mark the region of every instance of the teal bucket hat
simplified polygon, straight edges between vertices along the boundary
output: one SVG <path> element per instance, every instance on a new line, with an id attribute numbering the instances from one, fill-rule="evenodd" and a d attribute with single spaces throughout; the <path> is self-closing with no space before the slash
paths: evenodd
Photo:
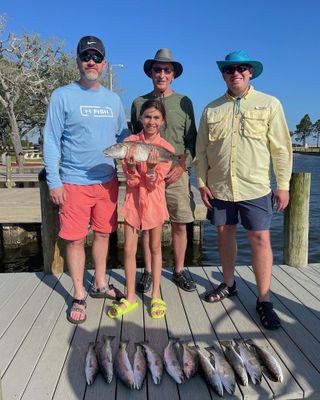
<path id="1" fill-rule="evenodd" d="M 261 62 L 257 61 L 251 60 L 247 52 L 246 52 L 242 50 L 238 51 L 235 51 L 231 53 L 226 56 L 224 61 L 217 61 L 217 65 L 218 65 L 220 71 L 222 72 L 224 67 L 227 66 L 237 64 L 247 64 L 251 65 L 254 70 L 251 79 L 253 79 L 257 77 L 261 74 L 263 70 L 263 66 Z"/>

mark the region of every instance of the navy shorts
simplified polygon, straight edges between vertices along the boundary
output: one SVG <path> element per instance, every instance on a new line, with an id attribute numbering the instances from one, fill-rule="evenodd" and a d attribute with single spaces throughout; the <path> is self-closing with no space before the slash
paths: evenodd
<path id="1" fill-rule="evenodd" d="M 236 202 L 226 201 L 215 199 L 210 200 L 210 204 L 214 207 L 210 210 L 208 210 L 207 217 L 211 223 L 217 226 L 222 225 L 235 225 L 239 223 L 239 215 L 240 217 L 241 223 L 246 230 L 251 230 L 255 231 L 262 230 L 269 230 L 271 224 L 273 195 L 271 191 L 270 193 L 262 197 L 256 199 Z"/>

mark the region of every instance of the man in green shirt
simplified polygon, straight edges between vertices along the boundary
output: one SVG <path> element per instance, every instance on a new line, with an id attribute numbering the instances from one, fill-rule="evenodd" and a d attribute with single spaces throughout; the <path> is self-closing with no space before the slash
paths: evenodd
<path id="1" fill-rule="evenodd" d="M 249 81 L 260 75 L 263 69 L 261 62 L 250 59 L 245 51 L 237 51 L 227 55 L 224 61 L 217 61 L 218 66 L 227 85 L 227 93 L 206 106 L 201 118 L 196 147 L 196 165 L 198 185 L 202 199 L 209 211 L 208 216 L 211 222 L 217 226 L 219 248 L 224 280 L 218 287 L 206 293 L 205 300 L 209 302 L 215 302 L 234 295 L 237 291 L 234 276 L 235 262 L 237 249 L 236 240 L 236 229 L 239 219 L 246 230 L 251 246 L 252 264 L 257 283 L 258 293 L 256 308 L 263 326 L 268 329 L 276 329 L 280 327 L 280 321 L 270 301 L 270 288 L 272 272 L 273 257 L 270 239 L 270 228 L 273 204 L 279 212 L 284 210 L 289 201 L 289 184 L 292 167 L 292 148 L 290 136 L 281 103 L 274 97 L 255 90 Z M 271 159 L 276 179 L 277 187 L 273 196 L 271 190 L 270 173 L 270 163 Z"/>
<path id="2" fill-rule="evenodd" d="M 195 154 L 196 130 L 194 114 L 192 102 L 188 97 L 174 92 L 171 87 L 171 83 L 183 73 L 183 66 L 178 62 L 173 60 L 171 51 L 167 49 L 159 49 L 153 59 L 146 60 L 144 64 L 144 73 L 153 80 L 153 91 L 135 99 L 131 109 L 131 120 L 133 133 L 141 132 L 142 126 L 139 120 L 139 114 L 142 104 L 148 99 L 160 98 L 166 109 L 166 122 L 161 129 L 161 136 L 174 146 L 176 154 L 181 156 L 179 163 L 173 165 L 166 179 L 166 199 L 172 227 L 172 233 L 175 263 L 175 267 L 172 280 L 181 288 L 187 291 L 194 291 L 196 287 L 195 283 L 186 272 L 184 268 L 185 255 L 187 244 L 187 237 L 186 224 L 194 221 L 194 212 L 195 206 L 189 180 L 189 171 Z M 148 233 L 143 231 L 143 241 L 145 264 L 145 270 L 137 287 L 138 291 L 145 292 L 150 289 L 151 281 L 151 257 Z"/>

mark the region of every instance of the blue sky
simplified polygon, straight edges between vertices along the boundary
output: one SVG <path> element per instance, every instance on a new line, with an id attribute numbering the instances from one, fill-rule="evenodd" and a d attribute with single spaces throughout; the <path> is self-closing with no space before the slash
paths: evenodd
<path id="1" fill-rule="evenodd" d="M 185 73 L 173 83 L 173 89 L 190 97 L 194 105 L 197 123 L 205 105 L 225 92 L 225 84 L 214 61 L 224 59 L 225 55 L 231 51 L 245 49 L 252 58 L 261 61 L 264 66 L 264 73 L 252 82 L 255 88 L 278 97 L 283 104 L 290 130 L 295 130 L 296 125 L 307 112 L 313 122 L 320 118 L 319 96 L 320 90 L 320 31 L 319 26 L 320 4 L 319 0 L 291 1 L 272 0 L 266 1 L 228 1 L 200 0 L 196 1 L 158 0 L 153 2 L 122 0 L 112 1 L 84 0 L 26 1 L 10 0 L 1 5 L 0 14 L 6 14 L 8 30 L 20 34 L 24 32 L 39 33 L 42 39 L 53 37 L 65 40 L 66 50 L 74 51 L 80 36 L 91 34 L 100 37 L 105 43 L 107 54 L 107 60 L 114 64 L 123 63 L 125 68 L 114 68 L 118 74 L 119 86 L 125 90 L 121 95 L 125 108 L 129 111 L 134 98 L 151 90 L 151 81 L 144 73 L 142 68 L 145 60 L 154 56 L 158 48 L 167 47 L 171 49 L 175 59 L 183 64 Z"/>

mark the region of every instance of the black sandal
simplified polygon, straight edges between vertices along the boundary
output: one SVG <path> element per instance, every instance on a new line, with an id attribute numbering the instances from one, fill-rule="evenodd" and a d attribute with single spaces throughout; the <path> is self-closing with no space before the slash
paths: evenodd
<path id="1" fill-rule="evenodd" d="M 141 293 L 145 293 L 149 291 L 151 286 L 152 281 L 152 277 L 151 273 L 145 270 L 142 275 L 139 282 L 137 284 L 137 291 Z"/>
<path id="2" fill-rule="evenodd" d="M 207 302 L 211 303 L 221 301 L 226 298 L 229 297 L 234 296 L 237 292 L 236 286 L 236 282 L 233 283 L 232 287 L 228 287 L 225 283 L 222 283 L 216 288 L 207 292 L 206 293 L 204 299 Z"/>
<path id="3" fill-rule="evenodd" d="M 112 300 L 119 301 L 123 298 L 125 298 L 125 295 L 118 289 L 112 284 L 110 284 L 102 288 L 97 288 L 93 285 L 92 288 L 89 294 L 91 298 L 107 298 Z M 115 292 L 115 296 L 108 293 L 113 290 Z"/>
<path id="4" fill-rule="evenodd" d="M 277 329 L 281 326 L 281 322 L 278 316 L 275 311 L 274 311 L 272 302 L 259 302 L 259 300 L 257 300 L 256 309 L 259 315 L 261 323 L 266 329 L 273 330 Z"/>
<path id="5" fill-rule="evenodd" d="M 184 269 L 183 271 L 179 272 L 173 272 L 172 279 L 175 284 L 182 289 L 188 292 L 191 292 L 196 290 L 196 284 L 186 272 Z"/>
<path id="6" fill-rule="evenodd" d="M 72 305 L 69 310 L 67 316 L 68 321 L 74 324 L 80 324 L 85 322 L 86 318 L 86 309 L 87 305 L 85 300 L 83 299 L 80 300 L 78 299 L 73 298 Z M 80 320 L 73 319 L 70 315 L 72 311 L 77 312 L 84 316 L 83 319 L 78 319 Z M 81 308 L 77 305 L 81 305 L 85 307 L 83 308 Z"/>

